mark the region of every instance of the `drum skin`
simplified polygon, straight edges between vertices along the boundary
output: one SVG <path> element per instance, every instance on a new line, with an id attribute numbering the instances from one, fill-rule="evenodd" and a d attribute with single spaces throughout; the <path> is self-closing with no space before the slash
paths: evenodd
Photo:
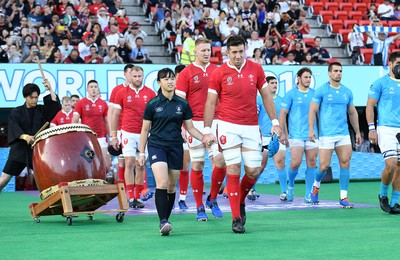
<path id="1" fill-rule="evenodd" d="M 39 141 L 34 145 L 33 154 L 33 167 L 35 180 L 39 190 L 42 191 L 61 182 L 68 182 L 86 179 L 105 179 L 105 175 L 106 169 L 100 145 L 95 135 L 90 132 L 82 132 L 72 131 L 70 132 L 53 135 Z"/>

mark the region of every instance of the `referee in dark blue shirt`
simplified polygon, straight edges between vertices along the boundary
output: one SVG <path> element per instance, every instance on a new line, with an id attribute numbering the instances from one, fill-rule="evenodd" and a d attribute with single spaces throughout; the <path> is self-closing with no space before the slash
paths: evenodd
<path id="1" fill-rule="evenodd" d="M 202 140 L 204 135 L 193 126 L 192 120 L 193 114 L 187 101 L 174 94 L 175 88 L 175 75 L 173 71 L 167 67 L 158 72 L 157 81 L 160 86 L 160 90 L 158 96 L 149 101 L 145 109 L 143 119 L 143 124 L 140 139 L 140 156 L 139 161 L 140 165 L 144 165 L 146 160 L 144 151 L 147 144 L 149 159 L 156 183 L 155 202 L 160 221 L 160 231 L 161 235 L 168 235 L 172 230 L 172 226 L 168 220 L 174 204 L 176 191 L 176 182 L 180 171 L 183 167 L 183 139 L 181 133 L 181 126 L 184 123 L 188 132 L 198 140 Z M 208 146 L 215 140 L 203 140 Z"/>

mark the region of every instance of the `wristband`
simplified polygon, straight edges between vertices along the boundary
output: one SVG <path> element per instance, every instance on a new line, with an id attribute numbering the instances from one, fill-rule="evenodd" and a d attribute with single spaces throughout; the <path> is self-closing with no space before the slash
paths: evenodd
<path id="1" fill-rule="evenodd" d="M 139 156 L 145 156 L 145 153 L 139 153 Z"/>
<path id="2" fill-rule="evenodd" d="M 271 121 L 273 126 L 279 126 L 279 122 L 278 119 L 272 119 Z"/>
<path id="3" fill-rule="evenodd" d="M 370 123 L 369 125 L 368 123 L 368 127 L 369 131 L 375 131 L 375 124 L 374 123 Z"/>
<path id="4" fill-rule="evenodd" d="M 29 136 L 28 134 L 23 134 L 21 137 L 21 139 L 25 140 L 26 142 Z"/>
<path id="5" fill-rule="evenodd" d="M 211 128 L 209 127 L 204 127 L 204 132 L 203 130 L 204 134 L 211 134 Z"/>

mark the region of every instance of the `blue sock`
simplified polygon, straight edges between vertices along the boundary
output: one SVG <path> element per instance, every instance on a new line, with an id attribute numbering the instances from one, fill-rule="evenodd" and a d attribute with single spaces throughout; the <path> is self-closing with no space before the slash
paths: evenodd
<path id="1" fill-rule="evenodd" d="M 289 187 L 294 187 L 294 185 L 295 179 L 298 173 L 298 172 L 297 168 L 296 170 L 292 170 L 289 166 L 288 175 L 289 179 L 288 183 Z"/>
<path id="2" fill-rule="evenodd" d="M 308 166 L 305 172 L 305 176 L 306 190 L 306 194 L 307 196 L 310 192 L 311 194 L 314 179 L 315 177 L 315 173 L 316 169 L 314 168 L 308 168 Z"/>
<path id="3" fill-rule="evenodd" d="M 387 198 L 388 194 L 389 185 L 386 185 L 381 182 L 380 189 L 380 194 L 379 192 L 380 197 L 386 196 Z"/>
<path id="4" fill-rule="evenodd" d="M 281 169 L 283 170 L 278 170 L 278 175 L 281 191 L 283 193 L 287 191 L 287 173 L 286 169 Z"/>
<path id="5" fill-rule="evenodd" d="M 326 170 L 325 172 L 322 172 L 318 169 L 316 169 L 315 181 L 320 182 L 321 182 L 321 181 L 326 174 Z"/>
<path id="6" fill-rule="evenodd" d="M 347 168 L 340 168 L 340 174 L 339 178 L 340 186 L 340 190 L 348 190 L 348 188 L 350 177 L 349 169 Z"/>
<path id="7" fill-rule="evenodd" d="M 394 207 L 395 204 L 398 203 L 400 195 L 400 191 L 392 190 L 392 195 L 390 205 L 390 207 Z"/>

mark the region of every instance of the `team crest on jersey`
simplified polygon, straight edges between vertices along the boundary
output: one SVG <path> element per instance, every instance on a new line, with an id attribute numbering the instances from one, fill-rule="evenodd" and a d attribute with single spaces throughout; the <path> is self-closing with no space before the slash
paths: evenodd
<path id="1" fill-rule="evenodd" d="M 332 94 L 329 94 L 328 97 L 328 101 L 333 101 L 333 97 Z"/>
<path id="2" fill-rule="evenodd" d="M 395 91 L 393 87 L 390 87 L 389 92 L 389 94 L 394 95 L 395 93 Z"/>
<path id="3" fill-rule="evenodd" d="M 198 75 L 196 75 L 193 77 L 194 83 L 199 83 L 200 82 L 199 79 Z"/>
<path id="4" fill-rule="evenodd" d="M 193 138 L 190 134 L 187 139 L 189 143 L 192 143 L 193 142 Z"/>
<path id="5" fill-rule="evenodd" d="M 132 102 L 132 97 L 130 96 L 127 97 L 127 102 Z"/>
<path id="6" fill-rule="evenodd" d="M 86 111 L 90 110 L 90 106 L 88 105 L 86 105 L 85 108 Z"/>
<path id="7" fill-rule="evenodd" d="M 224 145 L 225 143 L 226 145 L 226 136 L 222 135 L 221 135 L 219 139 L 220 139 L 220 143 Z"/>
<path id="8" fill-rule="evenodd" d="M 177 105 L 176 108 L 176 114 L 181 115 L 182 113 L 182 106 L 181 105 Z"/>
<path id="9" fill-rule="evenodd" d="M 302 98 L 300 97 L 298 97 L 297 102 L 299 104 L 303 103 L 302 102 Z"/>
<path id="10" fill-rule="evenodd" d="M 148 96 L 146 95 L 144 95 L 143 98 L 145 102 L 147 102 Z"/>
<path id="11" fill-rule="evenodd" d="M 155 107 L 155 112 L 162 112 L 163 111 L 163 107 L 157 107 L 156 109 Z"/>
<path id="12" fill-rule="evenodd" d="M 252 74 L 251 74 L 248 76 L 251 82 L 253 82 L 254 75 Z"/>
<path id="13" fill-rule="evenodd" d="M 64 118 L 61 118 L 60 121 L 61 124 L 65 123 L 64 122 Z"/>
<path id="14" fill-rule="evenodd" d="M 227 85 L 232 85 L 233 84 L 233 80 L 231 76 L 230 75 L 227 79 Z"/>

